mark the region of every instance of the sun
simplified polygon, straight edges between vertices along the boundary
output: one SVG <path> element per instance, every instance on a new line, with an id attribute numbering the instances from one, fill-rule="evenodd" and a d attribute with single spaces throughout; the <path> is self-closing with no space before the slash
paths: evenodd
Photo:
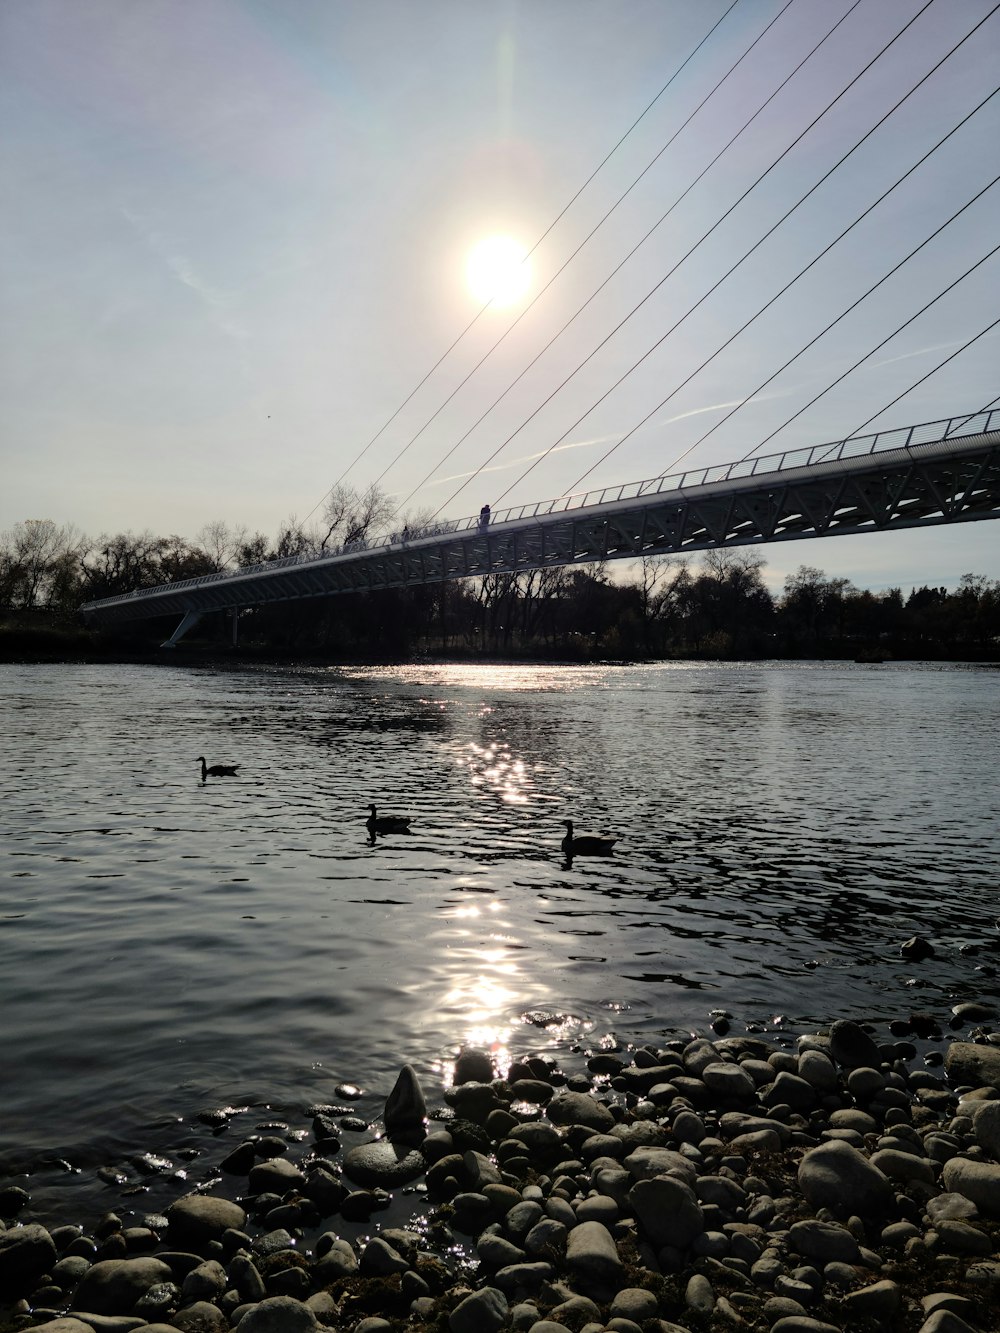
<path id="1" fill-rule="evenodd" d="M 531 283 L 531 265 L 526 248 L 513 238 L 506 235 L 493 235 L 478 242 L 469 253 L 466 263 L 466 281 L 470 294 L 483 305 L 489 304 L 495 308 L 510 306 L 520 301 L 528 290 Z"/>

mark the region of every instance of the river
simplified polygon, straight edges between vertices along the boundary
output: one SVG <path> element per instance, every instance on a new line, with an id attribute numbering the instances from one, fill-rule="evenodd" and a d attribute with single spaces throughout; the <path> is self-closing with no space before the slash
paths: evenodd
<path id="1" fill-rule="evenodd" d="M 206 1105 L 233 1103 L 282 1111 L 333 1100 L 344 1083 L 359 1086 L 373 1116 L 402 1062 L 411 1062 L 437 1099 L 455 1050 L 468 1043 L 492 1047 L 501 1065 L 510 1053 L 645 1041 L 700 1030 L 724 1010 L 734 1032 L 797 1033 L 839 1016 L 882 1021 L 921 1009 L 945 1016 L 957 1000 L 997 996 L 999 671 L 972 665 L 737 663 L 616 666 L 485 665 L 217 670 L 184 666 L 0 665 L 0 896 L 3 1095 L 0 1176 L 29 1172 L 43 1193 L 47 1162 L 85 1178 L 92 1165 L 137 1148 Z M 613 857 L 564 859 L 559 848 L 566 817 L 581 831 L 617 833 Z M 368 838 L 368 804 L 411 817 L 411 833 Z M 900 957 L 900 943 L 916 933 L 930 939 L 938 956 L 916 965 Z M 236 778 L 201 780 L 197 756 L 240 766 Z"/>

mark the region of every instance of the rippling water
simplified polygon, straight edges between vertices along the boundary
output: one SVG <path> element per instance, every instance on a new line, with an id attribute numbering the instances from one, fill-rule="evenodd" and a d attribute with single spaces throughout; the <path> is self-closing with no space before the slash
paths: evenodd
<path id="1" fill-rule="evenodd" d="M 0 742 L 0 988 L 6 1081 L 0 1126 L 0 1175 L 55 1156 L 77 1163 L 135 1146 L 139 1133 L 215 1102 L 305 1107 L 347 1080 L 386 1093 L 400 1064 L 409 1060 L 432 1086 L 460 1043 L 486 1043 L 503 1052 L 705 1027 L 714 1008 L 730 1011 L 734 1025 L 794 1030 L 839 1016 L 887 1018 L 1000 991 L 995 974 L 1000 854 L 996 778 L 1000 724 L 1000 671 L 971 667 L 762 664 L 603 667 L 479 666 L 225 671 L 180 667 L 0 666 L 4 726 Z M 613 858 L 563 860 L 561 819 L 621 836 Z M 411 834 L 367 838 L 368 802 L 413 817 Z M 900 960 L 899 943 L 916 932 L 934 940 L 938 958 L 916 966 Z M 200 781 L 197 755 L 241 765 L 237 779 Z"/>

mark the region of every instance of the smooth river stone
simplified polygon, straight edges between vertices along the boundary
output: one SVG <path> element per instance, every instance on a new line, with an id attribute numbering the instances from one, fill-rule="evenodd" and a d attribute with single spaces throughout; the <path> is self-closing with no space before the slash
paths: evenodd
<path id="1" fill-rule="evenodd" d="M 389 1189 L 409 1183 L 423 1175 L 426 1169 L 426 1163 L 421 1153 L 405 1145 L 395 1145 L 387 1139 L 378 1142 L 359 1145 L 351 1149 L 345 1156 L 343 1162 L 344 1174 L 354 1183 L 368 1187 L 375 1186 Z"/>
<path id="2" fill-rule="evenodd" d="M 546 1114 L 553 1123 L 564 1125 L 579 1124 L 600 1131 L 611 1130 L 616 1123 L 614 1116 L 608 1108 L 587 1094 L 569 1092 L 560 1094 L 550 1101 L 546 1109 Z"/>
<path id="3" fill-rule="evenodd" d="M 46 1228 L 36 1223 L 29 1223 L 23 1226 L 13 1227 L 0 1232 L 0 1299 L 16 1298 L 30 1291 L 36 1279 L 51 1268 L 57 1257 L 56 1246 Z"/>
<path id="4" fill-rule="evenodd" d="M 984 1152 L 992 1161 L 1000 1163 L 1000 1101 L 988 1101 L 973 1111 L 973 1132 L 977 1142 Z"/>
<path id="5" fill-rule="evenodd" d="M 836 1062 L 849 1069 L 861 1067 L 879 1068 L 881 1061 L 881 1056 L 876 1043 L 860 1026 L 848 1020 L 840 1020 L 832 1024 L 830 1034 L 830 1053 Z"/>
<path id="6" fill-rule="evenodd" d="M 746 1072 L 736 1064 L 721 1062 L 707 1064 L 701 1074 L 702 1080 L 710 1091 L 724 1098 L 736 1101 L 751 1101 L 755 1095 L 756 1085 Z"/>
<path id="7" fill-rule="evenodd" d="M 1000 1090 L 1000 1047 L 964 1042 L 953 1042 L 948 1049 L 945 1059 L 945 1070 L 952 1083 L 976 1088 L 986 1086 Z"/>
<path id="8" fill-rule="evenodd" d="M 856 1149 L 844 1142 L 830 1141 L 810 1150 L 803 1158 L 798 1171 L 798 1185 L 813 1208 L 827 1207 L 838 1217 L 849 1217 L 854 1214 L 864 1217 L 878 1216 L 887 1213 L 893 1201 L 893 1190 L 887 1178 Z"/>
<path id="9" fill-rule="evenodd" d="M 684 1251 L 705 1228 L 702 1211 L 689 1187 L 676 1177 L 664 1176 L 639 1181 L 629 1193 L 629 1199 L 647 1237 L 656 1249 L 668 1245 Z"/>
<path id="10" fill-rule="evenodd" d="M 103 1260 L 94 1264 L 84 1276 L 72 1302 L 77 1310 L 104 1315 L 130 1315 L 138 1300 L 154 1285 L 171 1281 L 173 1274 L 167 1264 L 156 1258 L 144 1257 L 133 1259 Z"/>
<path id="11" fill-rule="evenodd" d="M 242 1231 L 246 1223 L 246 1214 L 240 1206 L 228 1200 L 206 1195 L 193 1195 L 179 1199 L 168 1207 L 165 1214 L 168 1220 L 170 1241 L 181 1248 L 190 1248 L 199 1253 L 200 1245 L 213 1240 L 221 1240 L 225 1231 L 230 1229 Z"/>
<path id="12" fill-rule="evenodd" d="M 947 1191 L 957 1193 L 972 1201 L 984 1217 L 1000 1219 L 1000 1165 L 957 1157 L 945 1163 L 943 1170 L 943 1184 Z"/>
<path id="13" fill-rule="evenodd" d="M 566 1264 L 577 1276 L 601 1285 L 620 1282 L 624 1277 L 624 1268 L 611 1233 L 604 1225 L 594 1220 L 579 1224 L 569 1232 L 566 1249 Z"/>

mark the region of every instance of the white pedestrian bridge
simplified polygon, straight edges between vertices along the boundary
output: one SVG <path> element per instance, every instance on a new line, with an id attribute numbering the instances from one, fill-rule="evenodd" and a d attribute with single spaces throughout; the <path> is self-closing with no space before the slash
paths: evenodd
<path id="1" fill-rule="evenodd" d="M 478 516 L 440 522 L 414 533 L 405 530 L 350 549 L 305 554 L 134 591 L 83 605 L 88 622 L 104 625 L 123 620 L 178 615 L 182 618 L 167 644 L 175 644 L 204 614 L 266 603 L 613 559 L 682 553 L 718 547 L 884 531 L 1000 518 L 1000 408 L 737 462 L 702 468 L 495 512 L 485 528 Z"/>

